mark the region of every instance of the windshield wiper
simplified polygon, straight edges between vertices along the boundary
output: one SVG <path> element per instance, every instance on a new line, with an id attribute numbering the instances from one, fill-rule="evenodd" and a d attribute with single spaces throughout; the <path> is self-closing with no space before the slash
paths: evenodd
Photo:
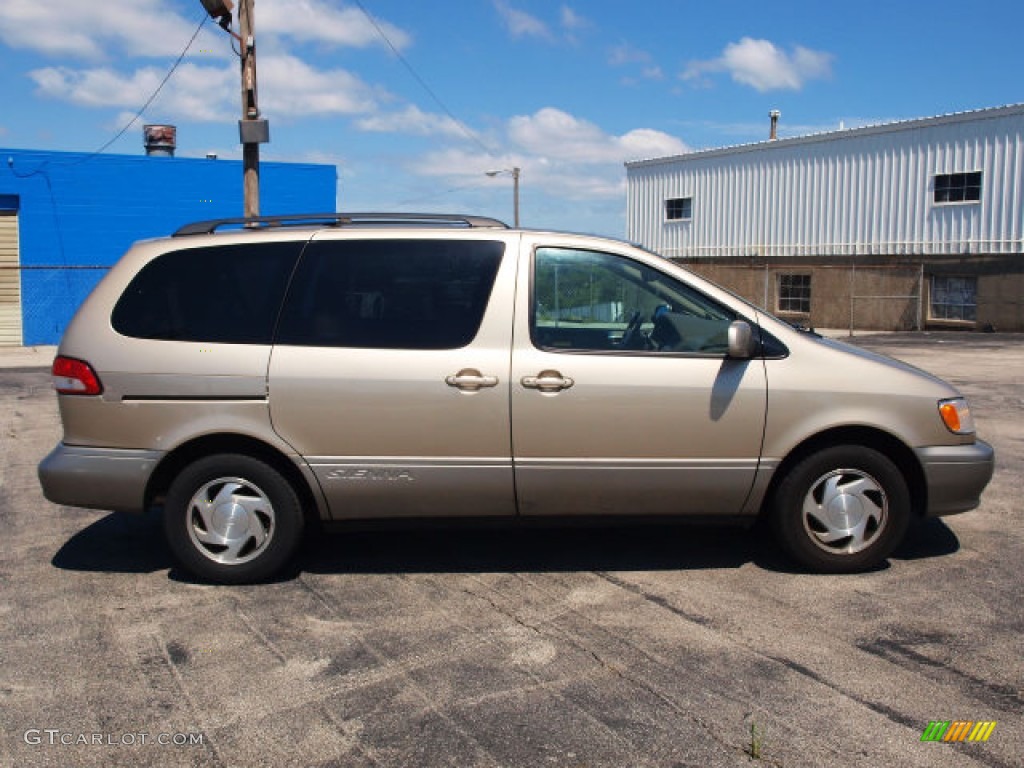
<path id="1" fill-rule="evenodd" d="M 820 338 L 821 338 L 821 334 L 817 333 L 814 328 L 795 321 L 787 321 L 787 323 L 793 327 L 797 331 Z"/>

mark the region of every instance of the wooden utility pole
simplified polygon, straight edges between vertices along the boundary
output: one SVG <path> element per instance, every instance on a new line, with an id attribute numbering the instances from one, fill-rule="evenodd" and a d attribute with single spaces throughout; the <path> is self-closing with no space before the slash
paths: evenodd
<path id="1" fill-rule="evenodd" d="M 259 187 L 259 144 L 269 142 L 269 126 L 267 121 L 261 118 L 258 106 L 254 32 L 254 0 L 237 0 L 239 7 L 238 11 L 240 35 L 236 35 L 230 28 L 235 0 L 201 0 L 202 4 L 211 17 L 217 20 L 219 26 L 239 43 L 240 51 L 242 117 L 239 123 L 240 142 L 243 146 L 243 179 L 244 217 L 260 216 Z"/>
<path id="2" fill-rule="evenodd" d="M 244 217 L 260 216 L 259 183 L 259 144 L 269 140 L 269 128 L 266 120 L 261 120 L 258 106 L 254 33 L 254 0 L 239 0 L 239 20 L 240 32 L 242 117 L 240 123 L 240 137 L 243 148 L 243 173 Z"/>

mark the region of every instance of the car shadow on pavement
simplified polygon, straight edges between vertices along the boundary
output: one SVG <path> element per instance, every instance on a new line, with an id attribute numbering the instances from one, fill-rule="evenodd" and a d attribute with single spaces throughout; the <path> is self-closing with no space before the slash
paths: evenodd
<path id="1" fill-rule="evenodd" d="M 412 528 L 396 525 L 380 530 L 356 530 L 308 536 L 294 564 L 281 575 L 286 580 L 305 572 L 324 574 L 364 573 L 546 572 L 565 571 L 633 571 L 734 569 L 750 563 L 769 571 L 798 574 L 807 573 L 781 553 L 766 525 L 747 527 L 685 523 L 659 523 L 644 525 L 509 527 Z M 956 534 L 940 519 L 931 519 L 912 525 L 903 544 L 893 554 L 890 559 L 908 561 L 945 556 L 960 549 Z M 886 562 L 875 570 L 889 569 Z"/>
<path id="2" fill-rule="evenodd" d="M 438 527 L 393 523 L 379 529 L 358 529 L 324 532 L 311 529 L 291 565 L 285 568 L 275 581 L 289 581 L 304 572 L 327 574 L 690 570 L 738 568 L 749 562 L 770 572 L 803 573 L 779 551 L 765 526 L 742 527 L 660 523 L 643 525 L 559 526 L 474 526 Z M 159 511 L 143 514 L 111 513 L 75 533 L 55 554 L 51 563 L 59 569 L 90 572 L 147 573 L 168 569 L 173 580 L 193 581 L 176 567 L 164 539 Z M 955 553 L 960 544 L 952 530 L 938 518 L 916 523 L 892 558 L 900 560 L 919 560 Z"/>
<path id="3" fill-rule="evenodd" d="M 642 526 L 589 526 L 405 528 L 340 532 L 307 539 L 295 569 L 317 573 L 386 573 L 523 572 L 650 570 L 737 568 L 757 557 L 764 545 L 746 529 L 734 527 L 653 524 Z"/>
<path id="4" fill-rule="evenodd" d="M 960 542 L 956 535 L 942 518 L 928 518 L 917 522 L 910 527 L 906 537 L 900 546 L 896 548 L 891 558 L 901 560 L 915 560 L 950 555 L 960 550 Z"/>
<path id="5" fill-rule="evenodd" d="M 152 510 L 142 514 L 113 512 L 87 526 L 69 538 L 53 557 L 51 563 L 57 568 L 77 571 L 123 573 L 147 573 L 169 568 L 173 565 L 173 556 L 164 539 L 161 517 L 158 511 Z"/>

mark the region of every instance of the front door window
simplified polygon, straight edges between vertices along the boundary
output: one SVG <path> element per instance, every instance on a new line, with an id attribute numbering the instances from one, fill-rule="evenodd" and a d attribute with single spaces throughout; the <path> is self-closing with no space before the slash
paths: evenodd
<path id="1" fill-rule="evenodd" d="M 737 315 L 697 291 L 653 269 L 627 258 L 605 253 L 557 248 L 540 248 L 536 251 L 531 338 L 539 349 L 572 351 L 725 354 L 728 347 L 728 327 Z"/>

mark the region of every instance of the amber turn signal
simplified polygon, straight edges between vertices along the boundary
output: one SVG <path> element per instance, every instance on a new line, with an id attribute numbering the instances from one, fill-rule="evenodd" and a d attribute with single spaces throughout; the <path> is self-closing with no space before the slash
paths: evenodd
<path id="1" fill-rule="evenodd" d="M 969 434 L 974 433 L 975 427 L 966 398 L 954 398 L 954 399 L 939 401 L 939 413 L 946 427 L 955 434 Z"/>

